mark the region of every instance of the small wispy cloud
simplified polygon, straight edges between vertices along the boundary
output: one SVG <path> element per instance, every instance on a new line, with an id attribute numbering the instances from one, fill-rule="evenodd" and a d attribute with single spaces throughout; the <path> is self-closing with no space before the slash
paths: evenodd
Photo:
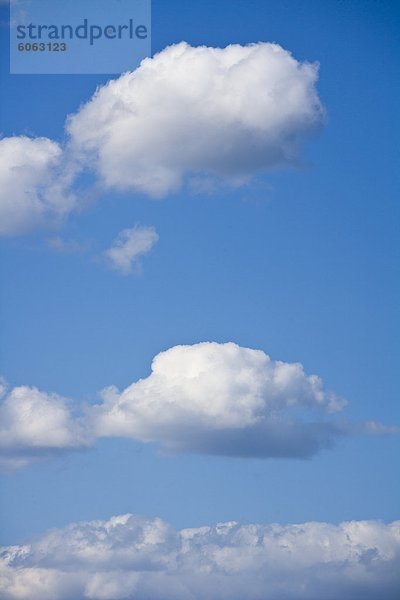
<path id="1" fill-rule="evenodd" d="M 400 426 L 392 425 L 386 425 L 381 423 L 374 420 L 358 423 L 349 423 L 348 426 L 349 433 L 362 435 L 377 436 L 396 435 L 400 434 Z"/>
<path id="2" fill-rule="evenodd" d="M 109 249 L 103 253 L 109 266 L 118 272 L 124 275 L 128 275 L 136 271 L 140 268 L 140 259 L 151 251 L 159 239 L 159 236 L 154 227 L 150 226 L 136 226 L 130 229 L 125 229 L 120 232 Z"/>
<path id="3" fill-rule="evenodd" d="M 58 236 L 47 239 L 47 246 L 54 250 L 63 254 L 78 254 L 87 252 L 89 248 L 88 242 L 84 242 L 72 239 L 65 239 L 59 236 Z"/>
<path id="4" fill-rule="evenodd" d="M 7 388 L 8 387 L 5 378 L 4 378 L 0 376 L 0 400 L 6 394 Z"/>

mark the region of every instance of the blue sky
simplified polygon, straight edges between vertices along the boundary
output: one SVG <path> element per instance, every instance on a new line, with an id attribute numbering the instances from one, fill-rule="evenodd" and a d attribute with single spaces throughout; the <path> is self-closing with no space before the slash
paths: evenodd
<path id="1" fill-rule="evenodd" d="M 213 341 L 262 350 L 276 360 L 302 363 L 307 374 L 317 373 L 327 389 L 348 400 L 345 417 L 354 424 L 373 420 L 392 427 L 400 423 L 398 371 L 399 357 L 399 228 L 398 123 L 399 7 L 395 1 L 216 1 L 152 0 L 152 54 L 176 42 L 222 48 L 233 43 L 276 42 L 300 61 L 319 62 L 320 68 L 316 89 L 326 112 L 323 125 L 305 141 L 300 165 L 259 171 L 243 186 L 220 185 L 195 193 L 186 186 L 162 199 L 148 199 L 144 193 L 105 190 L 83 210 L 74 210 L 60 227 L 42 227 L 23 235 L 5 236 L 1 241 L 1 372 L 11 387 L 27 385 L 70 398 L 77 404 L 96 402 L 101 389 L 114 384 L 121 390 L 149 374 L 152 357 L 177 345 Z M 322 521 L 336 524 L 344 520 L 381 519 L 387 523 L 398 518 L 399 495 L 398 470 L 399 437 L 370 435 L 339 436 L 334 445 L 308 458 L 239 458 L 187 453 L 163 455 L 157 444 L 119 437 L 100 438 L 92 448 L 69 452 L 2 475 L 0 502 L 2 544 L 17 544 L 51 528 L 82 520 L 103 519 L 126 512 L 164 519 L 178 529 L 231 520 L 247 523 Z M 42 136 L 63 144 L 66 115 L 76 112 L 109 77 L 89 75 L 63 76 L 9 75 L 7 30 L 1 29 L 1 96 L 0 129 L 3 136 Z M 123 229 L 154 226 L 160 238 L 132 275 L 123 275 L 103 262 L 102 253 Z M 54 237 L 76 245 L 60 251 L 50 245 Z"/>

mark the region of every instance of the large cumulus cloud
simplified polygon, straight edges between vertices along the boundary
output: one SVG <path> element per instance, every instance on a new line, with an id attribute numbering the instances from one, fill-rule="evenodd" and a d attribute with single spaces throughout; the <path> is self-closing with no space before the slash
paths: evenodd
<path id="1" fill-rule="evenodd" d="M 193 47 L 183 42 L 166 48 L 151 59 L 145 59 L 134 72 L 128 73 L 100 88 L 91 100 L 69 119 L 67 128 L 76 154 L 96 171 L 106 186 L 124 190 L 130 189 L 154 196 L 163 196 L 179 188 L 185 175 L 204 173 L 238 182 L 258 172 L 275 166 L 295 163 L 298 159 L 301 143 L 321 123 L 323 111 L 315 88 L 319 65 L 299 62 L 278 44 L 260 43 L 245 46 L 231 45 L 225 48 Z"/>
<path id="2" fill-rule="evenodd" d="M 233 343 L 222 344 L 205 342 L 188 346 L 177 346 L 157 355 L 153 361 L 151 376 L 134 383 L 120 393 L 115 387 L 104 390 L 102 404 L 93 408 L 90 415 L 97 436 L 129 436 L 139 440 L 159 442 L 166 450 L 240 456 L 279 456 L 308 457 L 333 441 L 341 429 L 324 416 L 341 409 L 346 403 L 333 393 L 325 391 L 321 379 L 315 375 L 306 375 L 301 363 L 288 363 L 273 360 L 262 351 L 241 347 Z"/>
<path id="3" fill-rule="evenodd" d="M 0 234 L 18 234 L 60 218 L 83 203 L 70 191 L 80 172 L 92 171 L 104 187 L 143 193 L 150 196 L 161 197 L 177 191 L 187 177 L 194 177 L 198 185 L 202 177 L 221 179 L 237 185 L 255 174 L 277 166 L 299 163 L 303 141 L 321 125 L 323 110 L 316 89 L 319 65 L 298 61 L 278 44 L 260 43 L 245 46 L 231 45 L 225 48 L 193 47 L 183 42 L 166 48 L 152 58 L 145 59 L 135 71 L 126 73 L 98 89 L 94 96 L 66 121 L 67 138 L 60 144 L 46 138 L 11 137 L 0 140 Z"/>
<path id="4" fill-rule="evenodd" d="M 280 597 L 289 600 L 337 600 L 341 598 L 371 600 L 395 600 L 400 590 L 400 521 L 387 524 L 377 521 L 355 521 L 335 524 L 312 522 L 295 525 L 243 525 L 233 522 L 177 531 L 160 519 L 148 519 L 126 514 L 109 520 L 77 523 L 60 530 L 53 530 L 30 544 L 3 548 L 1 553 L 0 574 L 3 600 L 144 600 L 150 598 L 154 600 L 244 600 L 275 600 Z"/>

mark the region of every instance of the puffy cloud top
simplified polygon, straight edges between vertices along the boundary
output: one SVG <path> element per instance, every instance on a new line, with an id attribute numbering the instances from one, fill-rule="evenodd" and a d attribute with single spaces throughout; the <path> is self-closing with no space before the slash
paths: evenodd
<path id="1" fill-rule="evenodd" d="M 346 522 L 337 526 L 326 523 L 309 522 L 297 525 L 243 525 L 233 522 L 177 531 L 160 519 L 147 519 L 127 514 L 102 521 L 75 523 L 61 530 L 53 530 L 31 544 L 3 548 L 1 553 L 0 574 L 3 600 L 121 600 L 129 598 L 163 600 L 217 600 L 229 598 L 233 600 L 274 600 L 279 597 L 288 600 L 337 600 L 341 598 L 352 598 L 396 600 L 400 585 L 400 521 L 386 525 L 377 521 Z"/>
<path id="2" fill-rule="evenodd" d="M 315 87 L 319 65 L 299 62 L 278 44 L 260 43 L 245 46 L 231 45 L 225 48 L 193 47 L 183 42 L 167 48 L 152 58 L 145 59 L 135 71 L 126 74 L 100 88 L 89 102 L 69 119 L 67 126 L 74 152 L 85 164 L 92 165 L 107 186 L 119 189 L 131 189 L 158 197 L 163 196 L 179 188 L 185 175 L 206 173 L 235 182 L 268 168 L 297 162 L 300 143 L 321 123 L 323 112 Z"/>
<path id="3" fill-rule="evenodd" d="M 153 361 L 151 375 L 133 384 L 120 393 L 114 388 L 109 388 L 103 392 L 104 403 L 91 409 L 97 435 L 127 435 L 143 441 L 158 441 L 167 449 L 209 453 L 269 456 L 304 456 L 312 454 L 333 437 L 334 431 L 329 423 L 320 422 L 318 413 L 327 413 L 342 409 L 344 401 L 324 389 L 321 379 L 315 375 L 306 375 L 301 364 L 274 361 L 262 351 L 241 347 L 235 344 L 201 343 L 190 346 L 177 346 L 157 355 Z M 308 417 L 317 411 L 317 420 L 312 423 Z"/>

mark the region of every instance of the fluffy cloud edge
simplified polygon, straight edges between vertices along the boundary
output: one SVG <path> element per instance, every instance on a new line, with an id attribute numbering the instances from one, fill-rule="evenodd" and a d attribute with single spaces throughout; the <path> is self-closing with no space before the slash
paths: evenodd
<path id="1" fill-rule="evenodd" d="M 0 578 L 4 600 L 121 600 L 129 598 L 163 600 L 206 600 L 211 597 L 216 599 L 246 600 L 274 600 L 278 597 L 288 600 L 336 600 L 340 598 L 354 598 L 394 600 L 400 588 L 400 520 L 386 524 L 380 521 L 349 521 L 337 525 L 321 522 L 309 522 L 291 525 L 269 524 L 241 524 L 234 521 L 196 528 L 177 530 L 159 518 L 147 518 L 126 514 L 103 520 L 74 523 L 62 529 L 54 529 L 30 543 L 2 548 L 0 552 Z"/>
<path id="2" fill-rule="evenodd" d="M 9 236 L 27 233 L 36 228 L 58 224 L 77 206 L 77 198 L 72 188 L 75 172 L 74 162 L 69 160 L 62 146 L 53 140 L 43 137 L 16 136 L 0 138 L 0 235 Z"/>
<path id="3" fill-rule="evenodd" d="M 90 447 L 93 443 L 93 438 L 82 418 L 74 416 L 73 405 L 69 400 L 57 394 L 44 392 L 32 386 L 18 386 L 8 390 L 3 377 L 0 386 L 2 390 L 2 399 L 0 405 L 0 470 L 10 471 L 27 466 L 38 461 L 51 458 L 65 452 L 75 451 Z"/>

